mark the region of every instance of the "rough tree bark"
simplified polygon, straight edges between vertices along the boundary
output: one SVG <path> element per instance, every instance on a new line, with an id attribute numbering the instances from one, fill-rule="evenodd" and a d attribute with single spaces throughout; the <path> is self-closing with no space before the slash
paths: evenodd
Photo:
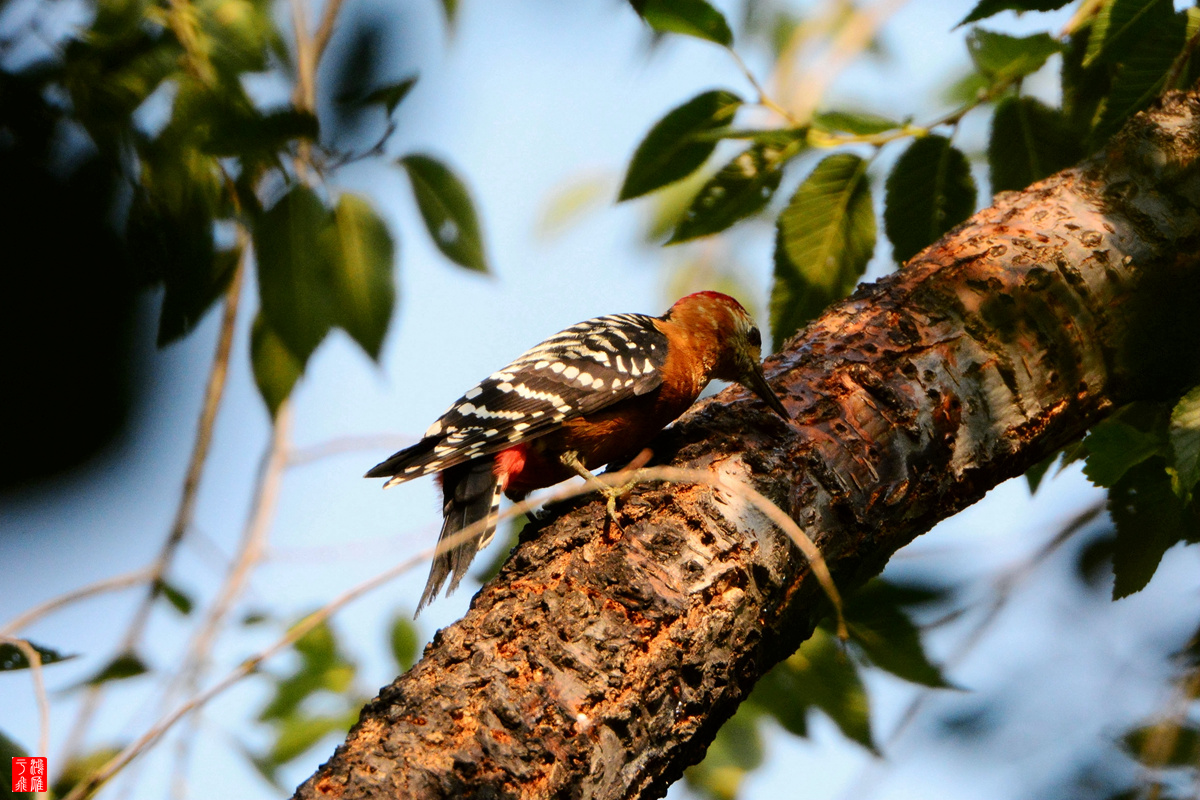
<path id="1" fill-rule="evenodd" d="M 787 511 L 820 546 L 840 588 L 852 588 L 879 572 L 895 550 L 1085 432 L 1114 405 L 1169 389 L 1168 381 L 1195 376 L 1200 288 L 1200 95 L 1176 93 L 1130 123 L 1102 156 L 996 201 L 891 276 L 859 290 L 800 333 L 765 366 L 796 420 L 789 426 L 732 389 L 697 407 L 654 445 L 660 461 L 743 478 Z M 808 637 L 828 606 L 806 562 L 785 536 L 748 504 L 704 486 L 643 485 L 621 504 L 623 533 L 606 524 L 603 503 L 579 501 L 545 524 L 531 525 L 502 573 L 476 596 L 465 619 L 437 633 L 420 662 L 366 706 L 343 746 L 296 792 L 296 798 L 657 797 L 695 761 L 760 676 Z M 1155 339 L 1191 328 L 1192 341 Z"/>

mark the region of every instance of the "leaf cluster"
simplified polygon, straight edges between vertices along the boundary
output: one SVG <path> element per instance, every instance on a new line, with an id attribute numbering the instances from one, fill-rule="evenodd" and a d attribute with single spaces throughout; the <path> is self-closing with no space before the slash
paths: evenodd
<path id="1" fill-rule="evenodd" d="M 959 123 L 969 112 L 991 112 L 985 174 L 994 192 L 1021 190 L 1094 154 L 1121 125 L 1167 89 L 1189 86 L 1200 74 L 1194 53 L 1200 16 L 1194 8 L 1180 13 L 1166 0 L 1095 0 L 1084 3 L 1067 29 L 1016 37 L 975 26 L 966 33 L 966 50 L 973 68 L 957 110 L 924 125 L 887 119 L 866 111 L 828 108 L 798 120 L 760 91 L 756 103 L 724 88 L 703 92 L 667 112 L 641 139 L 627 167 L 618 200 L 627 201 L 655 192 L 673 196 L 689 185 L 698 187 L 664 231 L 666 244 L 675 245 L 724 232 L 744 220 L 769 214 L 776 225 L 770 321 L 776 348 L 826 308 L 851 293 L 877 251 L 880 226 L 898 264 L 906 263 L 974 212 L 979 196 L 971 159 L 954 144 Z M 888 584 L 873 583 L 862 595 L 872 606 L 848 604 L 852 643 L 844 649 L 823 629 L 765 678 L 715 740 L 705 761 L 688 771 L 689 783 L 712 798 L 734 798 L 744 775 L 763 760 L 759 721 L 769 717 L 789 731 L 803 736 L 813 708 L 830 715 L 846 736 L 873 750 L 867 699 L 857 670 L 867 662 L 924 685 L 945 686 L 940 674 L 923 655 L 917 631 Z M 1128 410 L 1097 427 L 1082 444 L 1029 470 L 1034 489 L 1056 459 L 1086 458 L 1087 476 L 1108 489 L 1115 536 L 1100 543 L 1107 554 L 1111 542 L 1115 598 L 1143 588 L 1168 547 L 1200 538 L 1195 490 L 1200 477 L 1200 396 L 1195 389 L 1173 405 Z M 732 49 L 734 33 L 707 2 L 640 3 L 631 4 L 658 35 L 681 33 Z M 1062 8 L 1064 0 L 981 0 L 959 25 L 976 24 L 1002 11 L 1037 12 Z M 1059 69 L 1063 101 L 1056 107 L 1022 92 L 1025 79 L 1051 65 Z M 737 124 L 745 109 L 757 105 L 778 112 L 778 127 L 748 128 Z M 775 193 L 793 169 L 803 175 L 789 199 L 776 201 Z M 885 173 L 877 177 L 880 152 L 895 145 L 901 149 Z M 784 48 L 777 35 L 750 27 L 747 34 L 766 38 L 777 58 Z M 707 168 L 713 156 L 736 144 L 738 151 Z"/>
<path id="2" fill-rule="evenodd" d="M 903 264 L 969 216 L 976 208 L 977 189 L 968 157 L 952 143 L 959 119 L 976 108 L 991 107 L 992 123 L 987 151 L 988 176 L 994 191 L 1018 190 L 1073 164 L 1098 148 L 1122 123 L 1166 89 L 1191 83 L 1198 68 L 1189 48 L 1200 21 L 1194 9 L 1177 13 L 1165 0 L 1105 0 L 1068 35 L 1044 33 L 1016 37 L 975 27 L 965 39 L 974 71 L 969 81 L 974 90 L 962 108 L 924 128 L 867 113 L 827 108 L 806 121 L 788 120 L 779 128 L 743 129 L 733 124 L 740 109 L 752 104 L 727 89 L 707 91 L 670 110 L 644 137 L 630 160 L 618 200 L 630 200 L 681 182 L 701 169 L 722 141 L 747 141 L 745 148 L 711 173 L 672 226 L 666 244 L 676 244 L 719 233 L 768 209 L 790 163 L 816 163 L 789 200 L 776 206 L 775 274 L 771 293 L 771 325 L 776 348 L 824 309 L 852 291 L 876 251 L 877 233 L 870 172 L 880 148 L 903 139 L 912 140 L 892 165 L 883 186 L 884 229 L 896 261 Z M 687 3 L 632 3 L 655 32 L 688 34 L 730 48 L 734 39 L 713 7 L 698 0 Z M 1052 57 L 1062 57 L 1063 103 L 1058 109 L 1020 93 L 1023 79 L 1045 67 Z M 1004 10 L 1047 11 L 1066 4 L 1055 0 L 983 0 L 960 24 L 977 22 Z M 813 151 L 831 147 L 842 151 L 816 159 Z M 875 148 L 868 157 L 859 154 L 863 144 Z M 758 104 L 778 108 L 763 96 Z"/>
<path id="3" fill-rule="evenodd" d="M 26 116 L 53 115 L 83 133 L 87 143 L 118 170 L 124 198 L 105 213 L 116 220 L 123 243 L 124 272 L 107 278 L 163 289 L 157 344 L 164 347 L 190 333 L 231 286 L 253 245 L 262 307 L 252 344 L 255 377 L 271 411 L 276 411 L 302 373 L 311 353 L 333 326 L 345 330 L 373 359 L 379 356 L 396 300 L 393 235 L 369 199 L 337 190 L 331 183 L 345 163 L 380 156 L 395 127 L 394 116 L 416 83 L 416 75 L 394 80 L 384 75 L 369 36 L 332 50 L 342 61 L 330 70 L 342 74 L 333 102 L 309 102 L 298 89 L 288 103 L 252 98 L 245 78 L 266 73 L 301 84 L 303 67 L 293 62 L 270 0 L 205 0 L 169 5 L 140 0 L 96 1 L 94 18 L 49 58 L 0 77 L 6 96 L 12 86 L 45 107 Z M 479 224 L 464 183 L 440 160 L 414 154 L 397 162 L 412 179 L 415 197 L 437 247 L 454 262 L 474 270 L 487 270 Z M 372 118 L 381 133 L 374 145 L 359 153 L 343 142 L 346 115 Z M 37 136 L 54 137 L 54 127 L 24 125 L 14 146 L 31 149 Z M 65 97 L 61 107 L 37 99 Z M 454 4 L 444 4 L 448 21 L 453 22 Z M 49 162 L 55 154 L 48 150 L 39 155 Z"/>
<path id="4" fill-rule="evenodd" d="M 1123 598 L 1146 587 L 1166 551 L 1177 544 L 1200 544 L 1200 503 L 1197 499 L 1200 482 L 1200 387 L 1194 388 L 1174 403 L 1136 403 L 1125 407 L 1094 427 L 1083 441 L 1048 459 L 1045 469 L 1057 461 L 1065 464 L 1084 459 L 1083 472 L 1094 484 L 1109 490 L 1109 511 L 1116 529 L 1112 555 L 1114 580 L 1113 600 Z"/>
<path id="5" fill-rule="evenodd" d="M 846 599 L 844 609 L 850 640 L 842 644 L 827 623 L 822 625 L 795 653 L 764 676 L 735 714 L 721 729 L 702 762 L 685 772 L 690 787 L 715 800 L 733 800 L 746 774 L 758 767 L 763 760 L 762 723 L 770 720 L 795 736 L 807 736 L 810 713 L 818 710 L 830 718 L 846 737 L 878 755 L 870 718 L 870 703 L 861 672 L 868 667 L 875 667 L 911 683 L 933 688 L 951 688 L 940 669 L 928 658 L 912 618 L 912 610 L 945 602 L 950 595 L 944 587 L 906 586 L 876 578 Z"/>
<path id="6" fill-rule="evenodd" d="M 281 789 L 278 773 L 283 766 L 300 757 L 331 733 L 344 734 L 357 719 L 360 708 L 366 700 L 353 689 L 358 666 L 343 652 L 332 626 L 322 623 L 297 640 L 293 646 L 298 663 L 292 671 L 282 675 L 265 674 L 271 684 L 271 695 L 256 718 L 270 729 L 271 743 L 263 752 L 245 752 L 249 760 L 269 783 Z"/>

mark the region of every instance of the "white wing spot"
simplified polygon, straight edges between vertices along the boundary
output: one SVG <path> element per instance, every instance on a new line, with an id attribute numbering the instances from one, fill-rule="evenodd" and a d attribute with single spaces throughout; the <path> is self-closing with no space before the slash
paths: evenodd
<path id="1" fill-rule="evenodd" d="M 545 360 L 540 360 L 534 365 L 534 369 L 537 370 L 543 369 L 548 366 L 550 362 Z"/>
<path id="2" fill-rule="evenodd" d="M 586 372 L 582 372 L 578 374 L 578 379 L 581 384 L 585 386 L 592 384 L 592 376 Z"/>
<path id="3" fill-rule="evenodd" d="M 604 386 L 605 382 L 602 378 L 595 378 L 592 382 L 592 389 L 600 389 Z"/>
<path id="4" fill-rule="evenodd" d="M 482 390 L 482 387 L 477 385 L 465 393 L 464 397 L 467 399 L 473 399 L 481 394 Z"/>
<path id="5" fill-rule="evenodd" d="M 408 467 L 404 470 L 405 474 L 409 474 L 421 469 L 421 465 L 413 466 Z"/>
<path id="6" fill-rule="evenodd" d="M 514 431 L 521 432 L 530 427 L 530 423 L 518 423 L 513 426 Z"/>
<path id="7" fill-rule="evenodd" d="M 620 355 L 616 355 L 616 366 L 618 370 L 623 373 L 627 371 L 626 367 Z"/>
<path id="8" fill-rule="evenodd" d="M 463 403 L 458 406 L 456 410 L 461 414 L 466 415 L 470 415 L 475 413 L 476 409 L 474 405 L 470 403 Z"/>
<path id="9" fill-rule="evenodd" d="M 440 420 L 433 423 L 426 431 L 424 434 L 424 438 L 430 438 L 439 435 L 442 431 L 442 424 Z"/>
<path id="10" fill-rule="evenodd" d="M 553 372 L 557 374 L 562 372 L 565 368 L 564 364 L 560 362 L 556 362 L 549 367 Z"/>
<path id="11" fill-rule="evenodd" d="M 503 392 L 511 392 L 513 389 L 513 384 L 506 382 L 498 385 L 498 389 Z"/>
<path id="12" fill-rule="evenodd" d="M 621 387 L 622 381 L 618 378 L 614 378 L 611 385 L 613 391 L 617 390 Z"/>
<path id="13" fill-rule="evenodd" d="M 654 367 L 650 360 L 646 359 L 645 365 L 643 371 L 646 375 L 654 371 Z"/>
<path id="14" fill-rule="evenodd" d="M 641 372 L 635 362 L 631 362 L 631 373 L 635 376 L 640 376 Z"/>
<path id="15" fill-rule="evenodd" d="M 578 368 L 572 365 L 573 366 L 566 367 L 565 371 L 563 372 L 563 376 L 569 380 L 573 380 L 580 372 Z"/>

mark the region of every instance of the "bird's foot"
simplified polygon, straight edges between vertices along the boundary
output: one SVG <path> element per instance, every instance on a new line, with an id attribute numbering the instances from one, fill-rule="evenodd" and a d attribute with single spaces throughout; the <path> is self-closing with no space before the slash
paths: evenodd
<path id="1" fill-rule="evenodd" d="M 582 462 L 575 451 L 567 451 L 560 457 L 563 464 L 573 470 L 596 490 L 607 498 L 606 507 L 608 516 L 616 526 L 623 533 L 623 528 L 618 520 L 616 507 L 618 499 L 628 492 L 631 484 L 618 487 L 612 487 L 599 480 Z"/>
<path id="2" fill-rule="evenodd" d="M 615 474 L 622 475 L 629 475 L 629 480 L 619 485 L 610 486 L 600 481 L 579 459 L 577 453 L 569 451 L 561 457 L 563 463 L 574 471 L 606 497 L 606 508 L 608 516 L 620 530 L 624 531 L 617 517 L 617 502 L 630 492 L 638 482 L 636 472 L 650 460 L 653 454 L 649 448 L 645 448 Z"/>

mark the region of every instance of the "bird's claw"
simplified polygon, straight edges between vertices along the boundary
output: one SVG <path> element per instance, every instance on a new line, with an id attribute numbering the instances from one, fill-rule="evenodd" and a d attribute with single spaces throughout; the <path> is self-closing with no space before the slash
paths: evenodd
<path id="1" fill-rule="evenodd" d="M 607 485 L 600 481 L 582 462 L 575 451 L 566 451 L 560 458 L 563 464 L 573 470 L 588 483 L 593 485 L 596 490 L 606 497 L 606 510 L 608 516 L 620 531 L 624 532 L 617 515 L 617 501 L 630 491 L 635 484 L 632 480 L 619 486 L 613 487 Z"/>

